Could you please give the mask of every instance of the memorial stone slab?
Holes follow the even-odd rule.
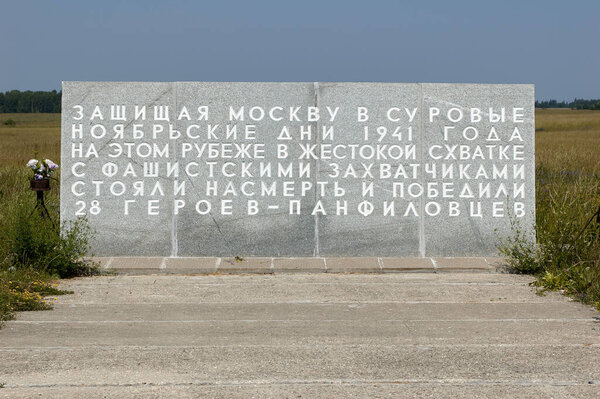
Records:
[[[172,181],[163,173],[155,174],[153,169],[159,162],[162,169],[168,161],[174,161],[175,144],[163,133],[168,132],[169,121],[159,114],[175,107],[175,83],[63,82],[62,123],[61,220],[72,220],[78,217],[86,217],[96,232],[92,246],[96,255],[125,256],[159,256],[171,253],[172,243],[173,207],[167,204],[173,202]],[[136,108],[140,115],[135,116]]]
[[[420,125],[419,100],[420,86],[416,84],[352,83],[320,83],[317,98],[319,108],[328,107],[338,110],[334,122],[326,120],[319,121],[320,142],[322,150],[318,171],[319,180],[327,182],[324,198],[319,197],[327,213],[317,217],[319,253],[323,256],[393,256],[400,253],[406,256],[419,256],[419,204],[415,203],[415,210],[405,215],[409,203],[406,199],[394,197],[393,183],[400,180],[406,185],[419,182],[420,150],[421,138],[417,131]],[[386,207],[394,212],[395,216],[383,212]],[[342,189],[345,194],[338,196]],[[329,129],[330,135],[325,134]]]
[[[534,191],[534,94],[532,85],[422,84],[423,109],[427,113],[423,119],[423,144],[424,185],[429,194],[420,198],[425,202],[424,217],[424,251],[427,256],[482,256],[494,253],[500,238],[511,234],[509,218],[514,217],[525,231],[533,229],[535,220]]]
[[[534,178],[534,95],[532,85],[360,83],[63,82],[61,202],[61,218],[64,223],[85,216],[96,233],[92,246],[97,256],[230,257],[332,257],[471,256],[496,255],[497,238],[510,233],[511,218],[532,234],[535,217]]]
[[[304,139],[299,136],[302,128],[310,129],[311,124],[306,122],[307,107],[313,105],[315,95],[313,83],[178,83],[177,115],[185,109],[191,117],[176,121],[181,136],[177,141],[180,151],[177,158],[181,166],[190,165],[180,177],[187,185],[176,218],[177,256],[232,256],[240,253],[246,256],[283,256],[287,255],[314,256],[315,219],[310,213],[314,206],[314,188],[303,195],[284,196],[284,183],[292,182],[299,187],[304,182],[313,183],[316,160],[312,159],[299,160],[301,149],[299,144],[313,145],[317,142],[315,133]],[[289,214],[289,200],[301,200],[302,210],[301,214]],[[205,107],[208,114],[207,121],[192,117],[199,106]],[[298,109],[298,118],[290,121],[289,108]],[[209,145],[215,145],[221,156],[211,157]],[[285,149],[287,153],[285,158],[278,158],[278,150]],[[307,168],[304,177],[300,176],[300,168]],[[282,133],[284,125],[288,131]]]

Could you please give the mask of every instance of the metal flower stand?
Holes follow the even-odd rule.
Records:
[[[37,198],[36,204],[31,214],[33,214],[38,209],[42,218],[47,217],[50,221],[54,229],[56,230],[56,226],[49,213],[44,201],[44,192],[50,190],[50,183],[49,179],[36,180],[32,179],[30,182],[30,186],[31,190],[36,192]]]

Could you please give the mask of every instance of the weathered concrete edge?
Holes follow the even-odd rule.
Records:
[[[91,257],[90,260],[97,262],[102,270],[123,274],[231,274],[248,273],[255,274],[292,273],[402,273],[419,272],[428,273],[451,272],[475,272],[492,273],[497,271],[505,265],[504,259],[495,257],[427,257],[423,258],[411,257],[262,257],[236,258],[203,257]]]

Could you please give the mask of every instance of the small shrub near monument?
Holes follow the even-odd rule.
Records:
[[[537,245],[522,233],[520,226],[513,225],[513,237],[506,238],[500,249],[514,272],[537,275],[536,285],[543,290],[559,290],[585,303],[589,303],[600,309],[600,225],[594,215],[600,205],[600,152],[597,147],[600,136],[600,113],[593,111],[579,111],[539,110],[536,114],[536,127],[544,129],[536,134],[536,225]]]
[[[30,189],[29,183],[34,173],[33,179],[47,179],[56,172],[59,166],[48,160],[44,160],[28,166],[31,170],[22,167],[12,166],[0,166],[0,321],[10,319],[14,311],[25,310],[43,310],[51,307],[43,298],[49,295],[59,295],[65,293],[52,287],[52,279],[97,274],[96,265],[84,259],[92,233],[84,219],[80,219],[58,231],[59,211],[58,190],[45,191],[44,201],[47,214],[42,214],[36,206],[36,195]]]
[[[56,277],[65,278],[93,274],[93,267],[86,261],[82,259],[86,254],[91,231],[83,218],[71,224],[59,234],[48,220],[40,220],[30,216],[31,210],[27,205],[17,207],[15,216],[6,235],[9,243],[8,248],[8,263],[17,268],[29,268],[50,274]]]
[[[70,224],[66,225],[59,232],[58,225],[60,218],[58,196],[55,190],[45,192],[43,208],[36,201],[36,197],[28,188],[29,175],[25,169],[12,167],[7,167],[2,170],[0,193],[0,234],[3,251],[6,255],[1,262],[2,267],[29,268],[61,278],[92,274],[95,267],[83,259],[88,249],[88,243],[92,233],[85,220],[81,218]],[[33,171],[33,180],[50,179],[59,166],[48,160],[40,161],[32,160],[26,166]]]

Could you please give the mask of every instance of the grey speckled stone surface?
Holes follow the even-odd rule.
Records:
[[[92,246],[94,254],[117,256],[162,255],[171,254],[173,217],[171,207],[161,209],[158,216],[147,216],[147,200],[159,198],[148,194],[158,181],[166,188],[172,186],[171,179],[163,176],[156,178],[147,177],[142,179],[144,162],[149,160],[138,156],[113,158],[109,157],[111,143],[135,142],[169,146],[170,156],[175,149],[166,136],[160,134],[155,140],[148,136],[136,141],[131,138],[134,123],[133,110],[127,109],[125,121],[109,121],[110,105],[145,105],[149,107],[158,103],[175,108],[175,83],[121,83],[99,82],[64,82],[62,99],[61,210],[61,221],[73,219],[80,210],[85,214],[96,233]],[[125,194],[121,197],[108,195],[109,185],[118,180],[129,183],[143,179],[146,191],[143,198]],[[72,157],[72,145],[81,145],[85,155],[91,143],[95,145],[99,157]],[[89,136],[94,125],[103,125],[106,129],[106,137],[92,140]],[[113,178],[103,175],[102,166],[110,162],[118,167],[117,173]],[[125,195],[129,199],[136,199],[138,204],[130,206],[130,215],[124,218],[124,206],[121,200]],[[73,125],[82,123],[84,139],[72,138]],[[124,125],[124,140],[115,140],[113,128],[118,124]],[[136,177],[118,178],[124,173],[128,163],[132,164]],[[72,193],[72,184],[76,181],[82,181],[86,186],[79,185],[74,189],[85,194],[78,197]],[[95,106],[99,106],[103,119],[90,120]],[[78,162],[84,162],[86,167],[76,167],[75,173],[85,173],[84,177],[75,177],[71,167]],[[144,121],[135,121],[144,131],[148,132],[150,123],[148,119]],[[99,201],[100,213],[96,215],[91,212],[92,201]],[[78,113],[74,105],[84,106],[83,120],[76,120]],[[96,195],[94,181],[102,183],[100,195]],[[166,191],[165,203],[173,201],[173,196]],[[153,122],[159,124],[168,131],[168,122]],[[128,185],[127,189],[130,193],[132,188]],[[101,130],[96,130],[98,136]]]
[[[455,198],[451,199],[437,198],[443,210],[447,209],[450,201],[458,202],[461,216],[450,217],[442,211],[439,216],[424,216],[424,246],[426,256],[481,256],[494,254],[498,238],[510,234],[509,212],[515,215],[513,207],[515,201],[523,202],[526,214],[520,221],[523,228],[533,228],[535,217],[534,119],[534,85],[422,84],[423,108],[437,107],[441,114],[430,122],[428,114],[423,119],[424,154],[423,163],[436,163],[426,151],[434,145],[462,146],[467,144],[472,149],[478,144],[486,152],[489,145],[508,147],[511,155],[514,144],[523,146],[523,161],[489,159],[461,160],[459,154],[460,146],[455,150],[458,160],[450,159],[445,163],[452,164],[457,168],[471,164],[468,173],[472,180],[460,179],[456,168],[454,178],[432,177],[425,173],[424,183],[458,183],[455,190],[461,190],[467,182],[473,192],[474,198]],[[508,198],[502,195],[497,198],[479,198],[477,192],[479,183],[490,184],[492,197],[503,183],[510,192],[514,184],[524,184],[524,198]],[[509,116],[514,106],[523,108],[523,123],[503,122],[491,123],[486,119],[491,107],[498,112],[503,106]],[[474,123],[467,119],[471,106],[482,109],[482,121]],[[461,121],[453,123],[447,118],[449,109],[460,109],[466,117]],[[508,179],[493,178],[493,164],[500,168],[508,166]],[[481,203],[483,217],[467,217],[472,203]],[[492,202],[499,202],[505,217],[492,217]],[[525,165],[523,178],[512,179],[513,166]],[[480,165],[486,168],[489,177],[474,178]],[[486,141],[492,128],[496,129],[498,141]],[[516,139],[509,141],[516,127],[519,131],[523,141]],[[448,135],[448,140],[444,140],[444,126],[453,126]],[[473,127],[479,131],[479,139],[469,140],[474,132]],[[434,152],[435,156],[446,156],[446,149]],[[463,129],[468,129],[467,138],[462,136]],[[453,111],[451,117],[458,118],[458,111]],[[499,157],[494,147],[492,157]],[[489,153],[484,153],[485,158],[489,157]]]
[[[414,216],[404,218],[384,216],[383,209],[383,201],[393,202],[392,187],[393,179],[381,179],[378,175],[383,164],[395,166],[401,164],[408,170],[410,164],[420,163],[419,159],[398,161],[387,159],[360,162],[346,158],[339,160],[321,160],[319,164],[319,180],[331,182],[339,181],[346,191],[344,200],[348,201],[348,215],[342,217],[335,215],[323,215],[318,218],[319,244],[319,254],[323,256],[390,256],[401,254],[408,256],[419,256],[419,218]],[[419,84],[348,83],[319,83],[318,106],[340,107],[340,114],[334,123],[323,122],[318,125],[334,126],[334,140],[323,140],[322,144],[364,144],[364,127],[369,126],[369,143],[375,145],[419,148],[421,137],[417,134],[421,116],[418,111],[414,112],[412,122],[403,108],[407,108],[412,112],[419,107]],[[362,196],[363,183],[373,183],[375,202],[373,214],[366,216],[359,213],[358,206],[363,201],[372,199]],[[339,168],[341,174],[351,164],[355,166],[358,179],[331,178],[335,168]],[[357,122],[356,107],[369,106],[369,122]],[[335,209],[337,200],[331,188],[323,201],[326,209]],[[400,118],[399,122],[387,121],[386,114],[391,107],[396,107],[402,110],[394,114],[394,118]],[[381,126],[390,132],[379,141],[377,131]],[[368,167],[361,164],[372,164],[370,171],[374,177],[361,178]],[[404,136],[401,141],[391,134],[397,127]],[[406,206],[406,201],[395,198],[399,210]],[[410,126],[413,130],[412,141],[406,138]],[[406,179],[407,185],[419,179]]]
[[[221,199],[231,200],[232,215],[221,215],[218,210],[207,215],[198,215],[193,206],[186,206],[177,217],[177,256],[229,256],[241,254],[247,256],[279,256],[292,254],[300,256],[314,255],[314,221],[308,210],[314,203],[314,196],[303,199],[307,212],[302,215],[289,215],[287,201],[283,196],[258,198],[265,211],[251,217],[241,214],[246,210],[248,198],[241,195],[215,195],[207,198],[218,208]],[[186,82],[178,84],[178,109],[185,107],[192,109],[200,104],[209,106],[209,119],[213,125],[220,124],[216,134],[220,140],[203,138],[192,142],[225,143],[235,144],[240,141],[224,138],[226,124],[237,125],[239,137],[246,123],[256,125],[256,142],[265,143],[265,159],[214,159],[215,178],[209,177],[207,168],[202,169],[198,177],[185,177],[190,184],[185,199],[191,205],[206,197],[206,181],[217,181],[219,193],[231,182],[238,190],[243,181],[252,181],[257,189],[261,181],[269,184],[283,180],[275,177],[259,177],[255,174],[250,178],[240,177],[228,178],[218,171],[228,162],[234,164],[226,172],[234,170],[240,171],[243,163],[258,167],[259,162],[270,163],[274,168],[278,160],[276,156],[276,145],[281,123],[267,120],[256,122],[234,123],[229,121],[229,107],[245,107],[246,112],[255,105],[268,109],[277,105],[286,109],[293,106],[305,106],[311,104],[314,98],[313,83],[201,83]],[[178,154],[181,164],[197,160],[192,153]],[[178,130],[186,130],[198,121],[178,121]],[[285,123],[294,136],[302,122],[289,122]],[[297,159],[300,154],[296,147],[290,155]],[[275,205],[279,209],[267,209]],[[281,162],[289,165],[288,159]],[[252,143],[252,139],[243,142]]]
[[[112,82],[63,82],[61,202],[62,221],[73,220],[78,214],[87,216],[97,235],[92,244],[94,256],[240,257],[374,257],[495,256],[497,236],[510,234],[507,204],[515,215],[514,202],[521,202],[526,215],[519,219],[524,230],[530,229],[535,218],[534,177],[534,94],[532,85],[362,83],[230,83],[184,82],[166,83]],[[435,145],[456,146],[457,156],[465,144],[471,154],[477,145],[489,152],[488,145],[512,146],[505,154],[512,154],[514,145],[522,145],[523,160],[455,159],[433,160],[429,150]],[[413,155],[396,158],[349,158],[350,147],[399,147]],[[489,107],[512,116],[513,107],[522,108],[522,121],[490,122],[487,118]],[[263,156],[237,156],[235,145],[262,145]],[[232,157],[208,157],[210,145],[231,145]],[[146,157],[137,153],[136,148],[167,147],[169,156]],[[427,194],[432,183],[440,192],[443,184],[456,184],[449,198]],[[458,168],[472,162],[467,174],[474,176],[482,165],[488,174],[476,178],[458,177]],[[324,160],[327,144],[344,146],[343,155]],[[74,155],[72,146],[81,145],[85,154],[92,143],[99,157]],[[125,120],[112,119],[111,107],[126,106]],[[229,107],[244,107],[244,120],[231,120]],[[169,117],[165,120],[155,118],[154,107],[169,106]],[[481,203],[483,217],[468,216],[470,203]],[[508,178],[492,177],[492,166],[508,168]],[[260,184],[277,184],[276,195],[260,193]],[[144,177],[144,168],[157,162],[159,175]],[[461,136],[462,129],[478,129],[479,137],[473,140]],[[278,161],[285,167],[292,164],[292,175],[277,176]],[[470,108],[481,109],[482,121],[468,121]],[[523,185],[525,198],[512,198],[513,184]],[[491,195],[479,198],[478,185],[490,183]],[[319,107],[320,120],[308,120],[308,107]],[[441,176],[441,163],[455,167],[454,176]],[[368,107],[369,121],[358,120],[357,107]],[[249,116],[253,107],[261,107],[267,114],[254,120]],[[272,166],[273,176],[260,175],[261,162]],[[116,156],[115,146],[125,149],[130,145],[134,154]],[[146,106],[146,118],[135,118],[134,107]],[[301,201],[300,214],[290,213],[290,201]],[[284,182],[296,186],[292,195],[282,196]],[[241,194],[242,184],[250,182],[255,195]],[[463,120],[453,122],[446,112],[465,113]],[[421,186],[423,195],[410,196],[410,185]],[[462,215],[456,217],[449,214],[453,202],[458,204]],[[429,107],[439,108],[441,115],[429,121]],[[249,202],[256,200],[259,214],[248,214]],[[227,126],[237,128],[238,138],[226,137]],[[394,174],[400,169],[406,171],[393,177],[381,177],[386,167]],[[278,157],[278,145],[287,144],[287,157]],[[516,127],[524,141],[508,141]],[[299,176],[300,161],[310,169],[310,175]],[[338,201],[347,206],[347,214],[336,215]],[[425,171],[434,162],[439,169],[436,177]],[[342,197],[335,196],[334,182],[346,190]],[[492,128],[497,131],[498,141],[485,140]],[[524,167],[524,175],[513,178],[513,167]],[[460,195],[467,182],[475,197]],[[491,217],[493,202],[504,216]],[[116,191],[125,188],[124,195],[109,195],[111,184]],[[495,194],[500,184],[504,184],[509,195]],[[107,133],[93,139],[90,134],[92,128]],[[448,141],[443,139],[444,126],[452,126]],[[283,119],[275,121],[268,112],[274,107],[281,107],[273,114]],[[198,106],[208,108],[208,120],[204,120]],[[315,156],[307,156],[301,146],[313,148]],[[300,184],[313,185],[303,194],[299,193]],[[323,130],[332,127],[333,137],[323,137]],[[282,127],[289,129],[289,140],[282,139]],[[292,107],[299,107],[298,119],[290,115]],[[439,205],[440,215],[425,214]],[[81,123],[82,137],[72,133]],[[373,197],[363,189],[373,184]],[[327,107],[338,112],[332,121]],[[302,130],[311,129],[310,137],[301,135]],[[139,129],[145,132],[143,137],[134,136]],[[256,132],[244,137],[245,128]],[[374,209],[358,206],[370,202]],[[391,201],[396,214],[388,213]],[[123,127],[122,138],[114,130]],[[241,176],[244,166],[251,174]],[[103,116],[94,115],[96,105]],[[436,154],[447,154],[442,146]],[[344,177],[350,164],[353,172]],[[184,106],[189,116],[181,117]],[[176,192],[183,183],[186,191]],[[210,202],[211,212],[203,212]],[[159,126],[153,138],[153,125]],[[215,192],[207,186],[216,183]],[[170,135],[171,129],[182,134]],[[125,215],[125,201],[130,201]]]

